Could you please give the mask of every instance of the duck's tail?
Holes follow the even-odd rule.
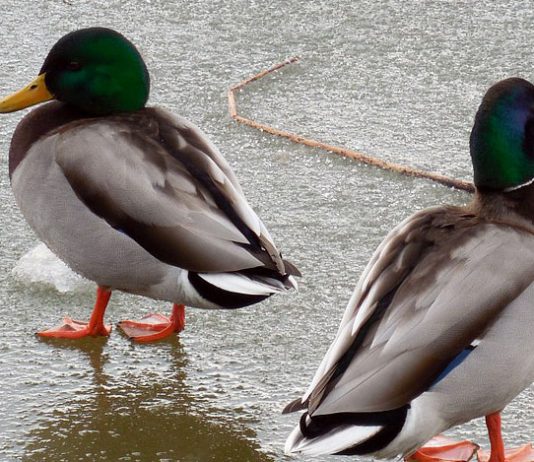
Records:
[[[274,294],[297,288],[297,283],[294,276],[300,276],[297,270],[293,271],[294,267],[285,261],[287,273],[282,275],[275,271],[264,267],[226,273],[199,273],[189,272],[188,279],[195,289],[202,297],[215,304],[228,309],[239,308],[260,302]]]
[[[373,413],[342,413],[310,416],[307,411],[302,415],[299,423],[289,436],[286,442],[285,449],[286,454],[301,454],[309,456],[315,456],[328,454],[347,455],[363,455],[378,452],[386,447],[401,431],[405,423],[409,405],[395,410]]]

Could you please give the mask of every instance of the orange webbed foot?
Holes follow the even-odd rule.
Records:
[[[158,313],[152,313],[147,315],[138,321],[130,320],[121,321],[118,326],[128,337],[137,342],[144,343],[152,342],[163,339],[183,330],[185,326],[185,309],[184,305],[174,304],[171,316],[167,317]]]
[[[426,445],[422,447],[410,456],[404,459],[408,462],[416,461],[421,462],[466,462],[470,460],[479,448],[479,446],[467,440],[461,441],[455,441],[444,436],[438,435],[430,440]]]
[[[46,330],[37,333],[40,337],[56,338],[77,339],[89,336],[109,336],[111,332],[111,326],[104,324],[104,314],[112,292],[106,288],[98,286],[95,303],[89,322],[74,320],[69,317],[65,317],[62,324]]]
[[[534,447],[529,443],[519,447],[505,450],[505,462],[534,462]],[[478,450],[477,453],[477,457],[479,462],[489,462],[491,453],[490,451]]]
[[[76,339],[88,336],[109,336],[111,332],[111,326],[107,325],[91,326],[89,322],[75,320],[69,317],[65,317],[62,324],[60,324],[54,327],[37,333],[38,336],[52,338],[61,338]]]

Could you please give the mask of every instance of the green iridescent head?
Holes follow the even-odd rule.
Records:
[[[534,178],[534,86],[527,81],[519,78],[511,78],[497,83],[488,90],[476,115],[470,139],[470,149],[474,170],[474,179],[476,187],[483,190],[511,190],[527,183]]]
[[[95,27],[72,32],[64,36],[53,46],[45,60],[38,77],[20,91],[0,101],[0,112],[10,112],[52,99],[56,99],[92,115],[105,115],[120,112],[134,111],[143,108],[148,98],[150,85],[148,71],[141,56],[133,44],[120,34],[110,29]]]

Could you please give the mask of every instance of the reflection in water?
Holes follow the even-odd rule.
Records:
[[[272,459],[258,451],[258,445],[250,441],[255,436],[251,431],[236,427],[236,423],[199,415],[195,407],[195,398],[186,384],[184,368],[187,360],[179,339],[175,338],[161,343],[161,354],[171,357],[171,370],[164,373],[137,366],[131,370],[123,369],[121,374],[106,375],[108,359],[103,351],[107,339],[88,339],[80,342],[48,341],[63,349],[72,350],[80,358],[79,352],[83,352],[94,372],[93,384],[65,397],[63,403],[40,416],[40,425],[28,433],[24,461],[30,461],[145,461],[167,460],[178,461],[268,461]],[[200,412],[212,415],[223,414],[212,408]]]
[[[93,337],[86,337],[74,341],[70,339],[53,338],[41,337],[36,335],[36,339],[41,343],[66,350],[71,350],[81,354],[71,360],[75,361],[79,361],[80,355],[82,358],[87,357],[88,361],[87,365],[92,369],[95,386],[106,386],[106,377],[103,370],[107,357],[104,353],[104,348],[109,338],[103,336]]]

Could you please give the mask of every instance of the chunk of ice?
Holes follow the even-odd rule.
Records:
[[[40,284],[53,287],[58,291],[62,293],[75,291],[80,292],[94,289],[94,284],[86,279],[75,273],[42,243],[41,243],[21,257],[12,270],[12,274],[20,281],[25,284]]]

